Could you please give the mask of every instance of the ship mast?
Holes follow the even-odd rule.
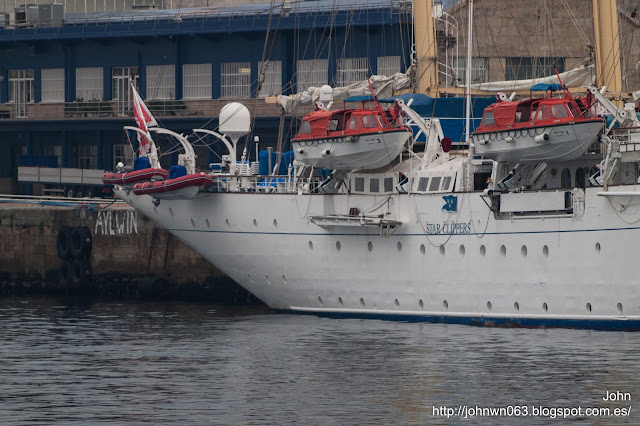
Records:
[[[618,13],[616,0],[593,0],[593,18],[595,45],[596,84],[600,86],[606,86],[608,91],[612,92],[619,95],[622,89],[621,67],[620,60],[620,45],[618,23]]]
[[[438,90],[438,80],[437,51],[435,25],[433,16],[434,4],[433,0],[414,0],[413,5],[415,44],[417,67],[418,93],[435,95]]]

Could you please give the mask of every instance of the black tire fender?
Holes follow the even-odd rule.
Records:
[[[92,245],[92,239],[90,230],[85,226],[80,227],[74,227],[71,232],[70,243],[70,248],[73,258],[78,259],[85,259],[89,257],[91,253]]]
[[[71,241],[72,227],[62,226],[58,232],[56,241],[56,245],[58,256],[62,259],[67,259],[72,257],[71,246]]]

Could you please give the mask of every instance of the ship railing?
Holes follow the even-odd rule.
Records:
[[[245,175],[223,174],[216,174],[212,183],[207,192],[243,192],[266,193],[297,193],[301,191],[304,193],[314,193],[324,180],[320,177],[302,178],[283,175]]]

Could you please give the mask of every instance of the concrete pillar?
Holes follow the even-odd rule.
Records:
[[[25,154],[28,156],[32,154],[32,132],[30,131],[26,131],[25,134]],[[33,195],[33,184],[30,183],[26,185],[25,190],[25,195],[29,195],[29,196]]]
[[[99,170],[103,170],[103,163],[104,163],[103,159],[104,155],[103,148],[103,131],[101,130],[97,130],[96,133],[96,140],[97,148],[96,152],[97,156],[97,169]]]
[[[60,138],[61,146],[61,167],[63,167],[64,168],[68,166],[68,148],[67,131],[61,131],[61,140]]]

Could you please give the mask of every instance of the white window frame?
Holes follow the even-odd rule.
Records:
[[[377,58],[377,75],[383,76],[390,77],[401,71],[401,56],[382,56]]]
[[[171,100],[175,99],[175,65],[150,65],[146,67],[146,95],[145,99],[150,100]]]
[[[263,63],[264,65],[264,79],[258,93],[258,98],[265,98],[263,97],[278,95],[282,93],[282,61],[265,61],[267,62],[258,61],[258,70],[259,76],[263,71]]]
[[[203,64],[184,64],[182,77],[183,83],[183,99],[212,99],[212,66],[209,62]]]
[[[88,67],[84,68],[76,68],[76,100],[91,101],[101,101],[104,97],[104,71],[102,67]]]
[[[360,57],[356,58],[343,58],[338,60],[337,75],[337,86],[341,87],[366,81],[369,76],[369,63],[367,57]]]
[[[251,98],[251,66],[250,62],[234,62],[232,63],[221,63],[221,77],[220,81],[221,93],[221,98]]]
[[[23,118],[28,117],[28,111],[27,104],[34,102],[34,70],[30,69],[24,69],[22,70],[9,70],[9,102],[15,104],[15,116],[18,118]]]
[[[300,93],[306,90],[310,87],[320,87],[328,83],[328,59],[314,59],[312,60],[298,60],[296,65],[297,67],[297,92]]]
[[[133,149],[130,143],[124,144],[117,144],[113,145],[113,170],[115,170],[118,163],[121,162],[126,165],[133,165],[134,155]]]
[[[472,58],[471,79],[472,84],[484,83],[488,81],[488,58],[478,57]],[[464,86],[466,83],[466,57],[459,57],[457,59],[452,57],[452,69],[455,80],[454,84],[458,86]]]
[[[83,144],[78,146],[78,167],[81,169],[97,169],[97,146],[93,144]]]
[[[64,68],[56,68],[52,69],[41,69],[41,102],[45,103],[48,102],[65,102],[65,81]]]

